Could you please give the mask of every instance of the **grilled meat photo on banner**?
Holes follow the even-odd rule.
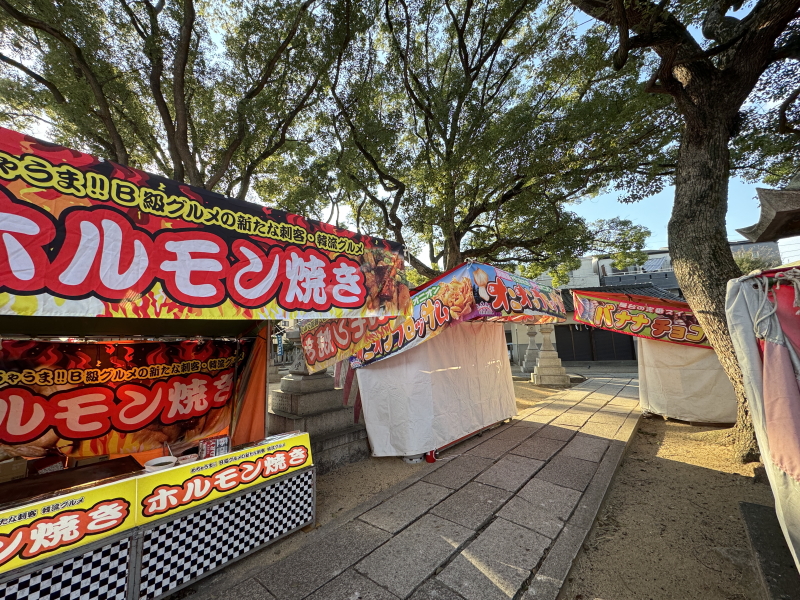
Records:
[[[86,343],[50,342],[31,340],[3,340],[0,344],[0,460],[13,456],[35,457],[57,452],[72,456],[88,456],[110,454],[128,454],[158,449],[166,442],[178,453],[200,439],[223,431],[231,425],[237,370],[251,343],[235,340],[187,340],[172,342],[119,341]]]

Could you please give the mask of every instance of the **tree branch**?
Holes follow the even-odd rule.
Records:
[[[315,0],[305,0],[299,7],[295,18],[286,35],[279,45],[267,61],[262,69],[258,79],[248,90],[237,103],[236,114],[237,112],[236,132],[224,151],[216,169],[206,183],[207,189],[212,189],[222,178],[228,170],[233,156],[244,140],[247,133],[247,127],[245,111],[246,104],[259,95],[270,80],[281,58],[297,35],[303,16]]]
[[[0,61],[1,61],[14,67],[26,74],[34,80],[47,88],[51,93],[58,104],[66,104],[66,99],[55,84],[46,79],[42,76],[36,73],[22,64],[0,52]]]
[[[121,136],[114,122],[110,107],[100,83],[85,57],[81,48],[68,36],[62,31],[46,22],[18,10],[6,0],[0,0],[0,7],[10,16],[22,24],[47,34],[60,42],[75,63],[87,82],[98,105],[99,116],[109,135],[114,151],[112,159],[121,164],[128,165],[128,153]]]
[[[145,30],[144,26],[126,0],[119,0],[133,26],[144,43],[144,51],[150,64],[148,78],[150,89],[164,128],[168,150],[172,164],[172,178],[183,183],[185,172],[182,159],[176,144],[175,124],[164,96],[161,81],[164,69],[164,52],[159,40],[160,28],[158,21],[158,15],[164,7],[164,0],[160,0],[155,7],[147,0],[142,0],[148,15],[150,26],[149,31]]]
[[[189,117],[186,99],[186,71],[189,59],[192,38],[196,16],[194,0],[183,0],[183,16],[177,41],[173,66],[173,101],[175,109],[175,128],[174,133],[176,150],[183,164],[191,185],[202,187],[203,183],[189,145],[188,130]]]

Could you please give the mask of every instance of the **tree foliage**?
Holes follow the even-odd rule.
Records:
[[[0,0],[0,30],[2,34],[0,85],[3,121],[20,129],[46,123],[55,140],[128,165],[155,170],[177,180],[243,198],[270,169],[270,160],[291,149],[310,132],[304,116],[324,96],[324,82],[341,41],[340,3],[323,0],[237,0],[215,4],[189,0]]]
[[[780,260],[773,255],[768,255],[761,253],[754,249],[737,251],[733,253],[735,263],[743,275],[747,275],[754,271],[761,271],[776,267],[780,265]]]
[[[331,93],[335,104],[328,127],[331,152],[321,151],[308,169],[332,164],[335,180],[324,183],[342,191],[358,225],[398,239],[410,248],[412,266],[430,277],[438,265],[449,269],[465,259],[485,260],[501,265],[532,265],[543,270],[587,252],[640,250],[646,236],[630,222],[611,218],[593,226],[570,210],[571,204],[613,186],[634,199],[661,190],[663,176],[671,171],[672,158],[666,142],[674,133],[673,119],[663,100],[639,92],[636,68],[617,75],[603,62],[609,39],[600,29],[579,33],[565,3],[513,0],[503,2],[442,0],[385,0],[372,30],[353,36],[335,64]],[[643,117],[658,114],[656,122]]]

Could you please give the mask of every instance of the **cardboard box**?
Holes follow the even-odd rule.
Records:
[[[198,455],[200,460],[207,458],[224,454],[228,452],[230,448],[230,440],[228,436],[223,435],[202,439],[198,445]]]
[[[0,483],[27,477],[27,471],[28,461],[21,457],[14,457],[14,458],[1,462],[0,463]]]

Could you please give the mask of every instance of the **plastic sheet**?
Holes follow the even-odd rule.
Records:
[[[361,392],[366,426],[374,456],[406,456],[424,453],[444,446],[482,428],[516,415],[515,397],[502,323],[477,323],[452,325],[426,344],[357,370],[358,381]]]

